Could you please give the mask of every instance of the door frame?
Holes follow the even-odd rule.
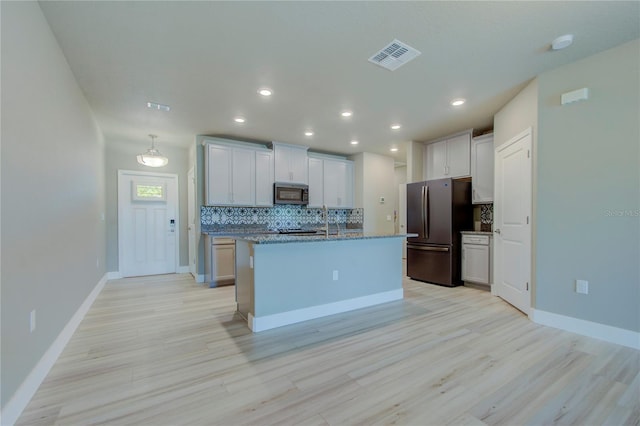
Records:
[[[529,226],[528,257],[526,260],[528,263],[529,269],[528,284],[529,282],[528,297],[528,303],[526,315],[531,318],[533,307],[532,299],[534,291],[533,270],[534,266],[533,257],[533,231],[534,227],[533,204],[534,190],[533,192],[534,162],[534,153],[533,128],[529,127],[510,138],[504,143],[494,148],[494,168],[498,166],[497,158],[500,152],[518,142],[524,138],[529,137],[530,165],[529,187],[528,189],[530,198],[528,208]],[[491,294],[499,297],[507,303],[509,303],[500,296],[496,275],[499,269],[502,265],[497,262],[500,260],[496,254],[497,237],[493,240],[493,257],[492,266],[494,283],[491,287]],[[496,178],[494,182],[494,198],[497,186],[497,175],[494,170],[494,174]],[[496,214],[495,203],[494,205],[494,220]],[[495,233],[496,222],[494,222],[493,228]]]
[[[195,166],[190,168],[187,174],[187,205],[188,203],[187,210],[188,244],[188,253],[189,271],[193,276],[195,278],[197,274],[196,262],[197,256],[197,244],[195,234],[195,225],[197,220],[196,203],[195,199],[196,194],[195,173]],[[193,213],[194,221],[192,225],[190,222],[191,218],[191,213]],[[192,255],[193,257],[193,264],[192,261]],[[193,224],[193,229],[191,228]],[[193,232],[193,239],[192,235]]]
[[[124,175],[132,175],[144,177],[148,177],[171,178],[175,179],[176,187],[176,215],[175,238],[176,240],[174,261],[175,259],[175,271],[178,273],[180,261],[180,211],[179,184],[179,178],[178,174],[170,173],[152,172],[118,169],[117,174],[117,189],[118,209],[117,213],[118,233],[118,275],[122,277],[121,268],[123,264],[123,248],[124,240],[123,236],[124,232],[120,219],[123,215],[122,211],[124,207],[123,204],[123,197],[120,193],[120,182]]]

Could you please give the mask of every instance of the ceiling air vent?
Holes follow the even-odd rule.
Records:
[[[395,70],[404,64],[410,61],[422,53],[421,52],[396,39],[380,50],[368,59],[368,61],[373,63],[391,71]]]

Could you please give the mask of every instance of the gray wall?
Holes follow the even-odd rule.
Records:
[[[188,266],[187,196],[187,176],[189,164],[188,153],[188,148],[182,148],[163,144],[161,137],[156,139],[156,148],[170,159],[167,166],[160,168],[151,168],[138,164],[136,156],[150,147],[150,139],[145,135],[141,135],[140,141],[107,140],[106,149],[106,178],[107,228],[107,271],[119,271],[118,252],[118,229],[117,170],[128,170],[178,174],[179,206],[179,247],[180,253],[179,266]],[[199,217],[199,209],[196,216]]]
[[[354,162],[354,207],[364,209],[364,224],[363,228],[365,232],[386,233],[394,233],[394,227],[393,216],[398,188],[395,184],[394,159],[390,157],[365,152],[350,157]],[[385,202],[380,204],[380,197],[385,197]],[[387,222],[387,215],[391,216],[392,220]]]
[[[2,249],[1,272],[1,395],[1,403],[3,408],[105,273],[105,224],[101,217],[104,211],[104,146],[101,133],[58,45],[36,2],[1,2],[2,99],[1,214],[1,241]],[[32,309],[36,310],[36,329],[30,334],[29,319]]]
[[[542,310],[640,332],[640,270],[638,264],[640,257],[640,106],[640,41],[636,40],[539,76],[539,114],[537,200],[537,285],[536,308]],[[591,92],[590,100],[560,107],[560,94],[587,86]],[[574,292],[574,279],[589,280],[589,295],[581,295]]]

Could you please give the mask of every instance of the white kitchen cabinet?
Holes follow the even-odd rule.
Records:
[[[324,163],[322,159],[309,156],[308,161],[308,170],[309,200],[308,207],[322,207],[324,203],[323,193],[324,189],[324,182],[323,165]]]
[[[309,207],[319,207],[325,205],[330,208],[353,208],[353,162],[349,160],[316,154],[311,154],[308,161],[309,167]]]
[[[274,163],[272,151],[267,150],[263,151],[257,150],[255,153],[255,206],[272,206],[273,204]]]
[[[206,199],[207,205],[243,205],[250,206],[255,205],[255,150],[224,145],[207,144],[206,169],[207,176],[206,183]]]
[[[472,188],[472,201],[474,204],[493,203],[494,183],[494,153],[493,134],[486,134],[473,139],[471,147],[471,166]]]
[[[454,178],[470,176],[470,162],[471,130],[458,134],[427,144],[424,151],[424,159],[425,179],[429,180],[445,178]]]
[[[324,159],[324,203],[327,207],[336,208],[352,208],[353,204],[353,162],[346,160],[338,160]]]
[[[275,173],[275,182],[286,182],[293,183],[308,184],[308,165],[307,152],[308,148],[303,146],[291,145],[273,142]]]
[[[233,284],[235,280],[235,241],[227,238],[219,238],[207,237],[205,248],[205,280],[211,287],[215,287],[219,285]]]
[[[491,260],[491,239],[489,235],[469,235],[463,234],[462,239],[462,281],[488,285],[491,284],[490,264]]]

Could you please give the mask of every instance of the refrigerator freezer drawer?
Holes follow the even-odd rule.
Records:
[[[453,253],[449,247],[423,246],[407,245],[407,274],[410,278],[430,283],[448,286],[456,286],[461,284],[459,281],[459,274],[455,273],[455,265]]]

